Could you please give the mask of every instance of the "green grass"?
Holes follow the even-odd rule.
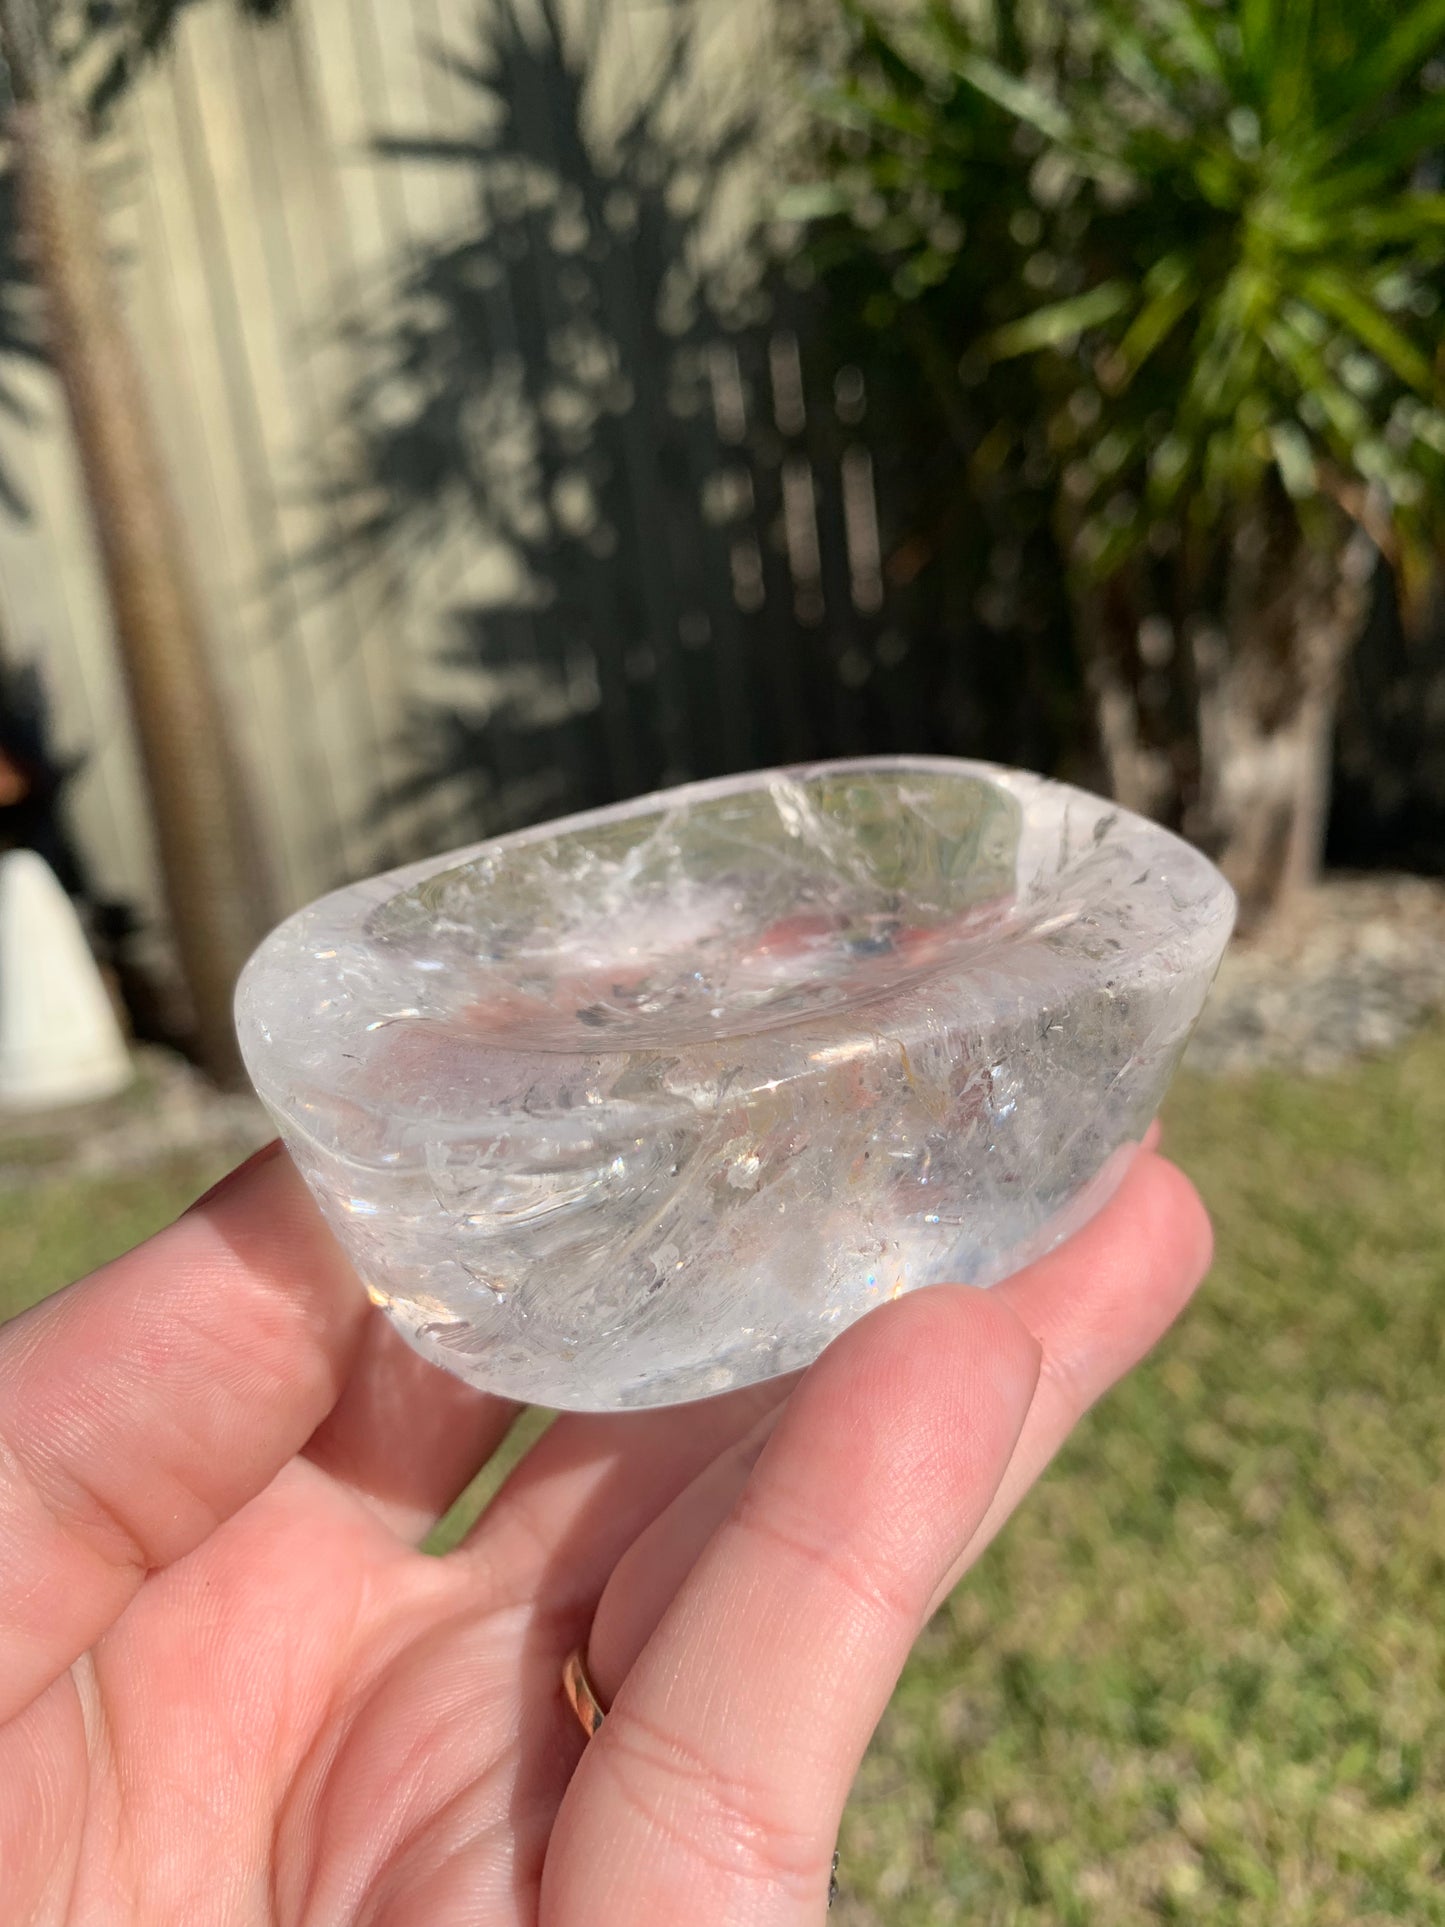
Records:
[[[45,1175],[42,1168],[22,1186],[0,1189],[0,1319],[8,1317],[129,1248],[171,1221],[225,1171],[225,1161],[192,1158],[139,1174],[105,1178],[58,1178]]]
[[[1217,1219],[1219,1261],[1203,1296],[1160,1353],[1088,1421],[996,1549],[926,1634],[861,1777],[841,1843],[850,1901],[838,1917],[849,1927],[969,1922],[971,1927],[1142,1927],[1163,1921],[1278,1927],[1445,1922],[1445,1173],[1445,1036],[1428,1036],[1394,1059],[1324,1083],[1272,1077],[1229,1086],[1183,1083],[1170,1103],[1167,1147],[1199,1180]]]
[[[1087,1422],[1008,1533],[924,1636],[864,1769],[842,1835],[841,1926],[1146,1927],[1173,1921],[1232,1927],[1355,1927],[1445,1920],[1445,1034],[1435,1032],[1392,1059],[1325,1082],[1272,1077],[1225,1085],[1183,1082],[1170,1103],[1168,1148],[1200,1181],[1217,1218],[1219,1263],[1198,1304],[1156,1357]],[[45,1183],[0,1198],[0,1308],[17,1308],[169,1219],[216,1173],[193,1165],[135,1180]]]

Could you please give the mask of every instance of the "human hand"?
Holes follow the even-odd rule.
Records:
[[[466,1542],[439,1560],[414,1548],[504,1435],[516,1409],[440,1374],[409,1351],[365,1299],[286,1158],[264,1153],[161,1235],[0,1330],[0,1917],[10,1926],[518,1927],[794,1927],[823,1921],[835,1831],[856,1767],[922,1623],[988,1543],[1086,1407],[1155,1343],[1208,1265],[1209,1228],[1193,1191],[1172,1166],[1145,1152],[1106,1211],[1061,1249],[990,1293],[940,1286],[885,1306],[842,1335],[807,1373],[702,1403],[629,1415],[561,1417],[515,1469]],[[564,1656],[581,1643],[609,1716],[589,1743],[559,1691]]]

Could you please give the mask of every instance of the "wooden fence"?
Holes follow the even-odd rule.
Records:
[[[296,0],[271,27],[250,24],[225,0],[184,9],[174,49],[145,72],[96,157],[121,295],[135,336],[207,607],[217,665],[282,909],[386,863],[544,815],[680,779],[773,761],[899,747],[1053,760],[1069,651],[1047,547],[995,542],[981,570],[931,565],[924,604],[908,590],[910,525],[894,511],[917,459],[870,370],[818,354],[811,297],[749,246],[796,90],[772,0]],[[149,819],[83,498],[58,398],[42,367],[0,360],[0,467],[29,505],[22,517],[0,496],[0,656],[36,669],[61,757],[76,762],[70,814],[97,890],[135,905],[158,940],[164,935]],[[1347,718],[1346,799],[1358,817],[1405,823],[1413,850],[1445,850],[1440,764]],[[1033,598],[1040,670],[1022,662],[1019,585]],[[1440,713],[1439,649],[1422,699],[1402,703],[1409,716]],[[946,496],[950,480],[934,447],[931,490]],[[1014,614],[989,615],[1006,575]],[[1337,846],[1369,853],[1370,826]]]
[[[752,260],[746,239],[768,187],[768,152],[786,105],[768,0],[467,0],[301,0],[269,28],[210,0],[184,13],[174,49],[140,80],[96,162],[123,293],[208,609],[216,660],[283,908],[388,861],[570,806],[763,761],[929,739],[931,702],[888,605],[862,371],[805,369],[798,331],[806,303]],[[0,455],[30,513],[0,513],[0,632],[7,655],[37,666],[62,754],[79,762],[70,809],[98,886],[160,922],[147,810],[86,513],[58,397],[42,369],[5,371],[30,420],[0,419]]]

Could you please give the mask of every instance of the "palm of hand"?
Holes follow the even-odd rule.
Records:
[[[152,1581],[116,1627],[30,1712],[30,1743],[50,1756],[69,1811],[53,1815],[54,1836],[80,1842],[68,1903],[56,1920],[136,1922],[419,1921],[475,1918],[476,1897],[487,1896],[487,1922],[533,1921],[547,1836],[579,1750],[554,1708],[556,1675],[542,1662],[532,1613],[493,1605],[460,1567],[410,1554],[377,1519],[299,1463],[180,1567]],[[31,1871],[54,1890],[60,1867],[33,1833]],[[538,1705],[550,1712],[529,1735],[524,1715]]]
[[[986,1543],[1083,1407],[1159,1334],[1204,1267],[1208,1238],[1192,1195],[1167,1165],[1144,1158],[1107,1214],[1064,1251],[989,1296],[948,1288],[902,1301],[842,1338],[804,1378],[669,1412],[560,1420],[521,1463],[466,1544],[439,1560],[414,1545],[507,1429],[512,1410],[443,1379],[409,1354],[365,1305],[283,1160],[252,1168],[161,1238],[0,1333],[0,1572],[0,1910],[16,1923],[287,1923],[509,1927],[670,1927],[693,1919],[772,1927],[822,1919],[836,1822],[855,1766],[921,1620]],[[615,1710],[588,1746],[557,1686],[563,1656],[585,1640],[594,1677]]]

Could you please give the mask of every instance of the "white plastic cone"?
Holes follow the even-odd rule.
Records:
[[[27,849],[0,855],[0,1109],[37,1109],[95,1100],[118,1092],[131,1081],[132,1067],[117,1019],[72,903],[42,857]]]

